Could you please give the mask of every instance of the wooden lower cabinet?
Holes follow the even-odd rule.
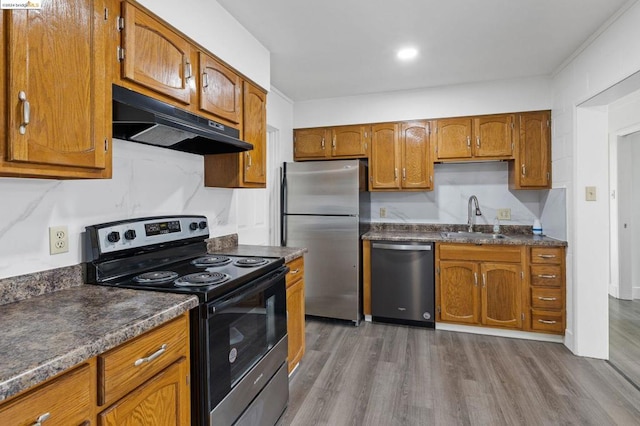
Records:
[[[190,389],[189,326],[188,313],[155,328],[123,344],[64,372],[31,389],[19,394],[0,404],[0,425],[28,426],[41,423],[45,425],[81,425],[124,426],[128,425],[149,426],[187,426],[191,424]]]
[[[565,276],[566,264],[564,247],[530,247],[528,251],[530,284],[528,297],[530,309],[529,321],[525,324],[525,329],[533,331],[557,334],[564,334],[566,311],[566,295]]]
[[[436,293],[437,321],[496,327],[521,329],[523,324],[522,293],[526,284],[522,264],[525,251],[521,246],[497,246],[487,247],[475,245],[453,244],[443,244],[436,245]]]
[[[288,337],[288,372],[291,373],[301,360],[305,351],[305,307],[304,284],[304,261],[302,257],[289,262],[287,265],[290,269],[286,278],[287,327]]]

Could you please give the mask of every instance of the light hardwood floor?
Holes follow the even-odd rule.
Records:
[[[302,363],[291,378],[289,406],[278,425],[560,425],[640,425],[640,392],[622,377],[605,361],[576,357],[561,344],[546,343],[364,322],[358,327],[345,323],[307,318],[306,334],[307,348]]]
[[[609,296],[610,352],[609,361],[640,388],[640,300],[620,300]]]

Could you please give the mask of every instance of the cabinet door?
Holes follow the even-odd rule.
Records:
[[[330,137],[330,130],[323,128],[315,128],[313,129],[303,129],[294,131],[294,156],[295,160],[314,159],[322,159],[330,156],[330,150],[328,146]]]
[[[551,178],[550,174],[551,166],[550,141],[550,115],[548,111],[524,113],[519,115],[519,146],[517,162],[519,177],[516,181],[519,188],[550,188],[551,184]]]
[[[337,158],[363,158],[367,156],[368,150],[368,143],[370,131],[370,126],[365,126],[357,125],[355,126],[345,126],[335,127],[331,129],[332,135],[332,143],[331,156]]]
[[[372,126],[371,152],[369,168],[370,178],[370,190],[383,189],[400,189],[399,170],[399,147],[398,140],[399,126],[395,123],[386,123]]]
[[[304,353],[305,345],[305,320],[304,297],[304,280],[300,279],[286,289],[287,317],[288,349],[288,372],[290,373],[300,361]]]
[[[182,358],[170,366],[103,412],[98,417],[99,425],[104,426],[138,425],[145,426],[186,426],[190,424],[190,407],[188,377],[187,358]]]
[[[436,154],[438,159],[470,158],[472,155],[471,141],[472,125],[472,118],[453,118],[451,119],[445,119],[437,120],[435,136],[436,142]]]
[[[0,164],[3,170],[15,167],[15,174],[44,175],[66,177],[95,177],[110,176],[110,156],[108,152],[111,134],[111,89],[106,55],[107,33],[110,23],[104,20],[105,9],[102,1],[68,0],[61,6],[56,2],[42,2],[42,10],[15,10],[2,12],[6,29],[6,97],[7,117],[6,134],[7,140]]]
[[[486,325],[513,328],[522,328],[522,279],[522,270],[520,265],[516,265],[495,263],[481,263],[482,289],[482,324]]]
[[[473,262],[455,261],[440,261],[439,288],[439,300],[440,305],[439,316],[441,321],[471,324],[478,324],[480,319],[479,298],[479,271],[478,264]]]
[[[473,157],[490,157],[513,158],[513,151],[514,115],[510,114],[506,115],[496,115],[474,118],[474,128]]]
[[[405,122],[400,124],[401,168],[401,187],[407,189],[432,189],[432,170],[433,164],[430,153],[429,134],[429,122],[425,121],[418,121],[414,122]]]
[[[200,91],[200,97],[199,108],[204,111],[235,124],[240,124],[242,117],[242,79],[234,72],[213,58],[199,51]]]
[[[258,88],[246,82],[244,84],[244,115],[243,126],[244,124],[243,136],[245,140],[254,146],[253,150],[248,151],[242,154],[243,168],[243,180],[245,184],[259,184],[266,185],[266,94]]]
[[[149,15],[127,2],[123,2],[124,27],[122,31],[122,42],[124,50],[124,59],[122,63],[122,78],[138,84],[155,92],[165,95],[186,105],[190,104],[191,90],[188,81],[193,79],[192,73],[193,68],[190,62],[191,48],[190,43],[172,31]]]

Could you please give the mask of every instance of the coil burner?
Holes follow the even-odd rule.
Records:
[[[231,263],[232,259],[227,256],[216,255],[207,256],[201,257],[195,259],[191,262],[194,266],[201,267],[213,267],[222,266]]]
[[[269,261],[266,259],[258,257],[251,257],[249,258],[243,258],[239,259],[234,262],[234,265],[240,267],[248,267],[248,268],[260,266],[267,264]]]
[[[161,284],[173,282],[179,276],[178,273],[171,271],[151,271],[139,275],[133,278],[136,283],[144,285],[147,284]]]
[[[217,272],[200,272],[187,275],[183,276],[179,278],[175,281],[175,285],[179,287],[199,287],[217,285],[223,283],[227,281],[231,278],[228,274]]]

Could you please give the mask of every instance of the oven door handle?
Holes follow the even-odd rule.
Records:
[[[236,304],[242,300],[252,296],[265,290],[272,286],[279,281],[285,279],[286,274],[289,272],[289,267],[283,266],[278,269],[261,278],[234,291],[228,295],[224,296],[208,305],[206,311],[206,318],[208,319],[215,315],[224,308]]]

